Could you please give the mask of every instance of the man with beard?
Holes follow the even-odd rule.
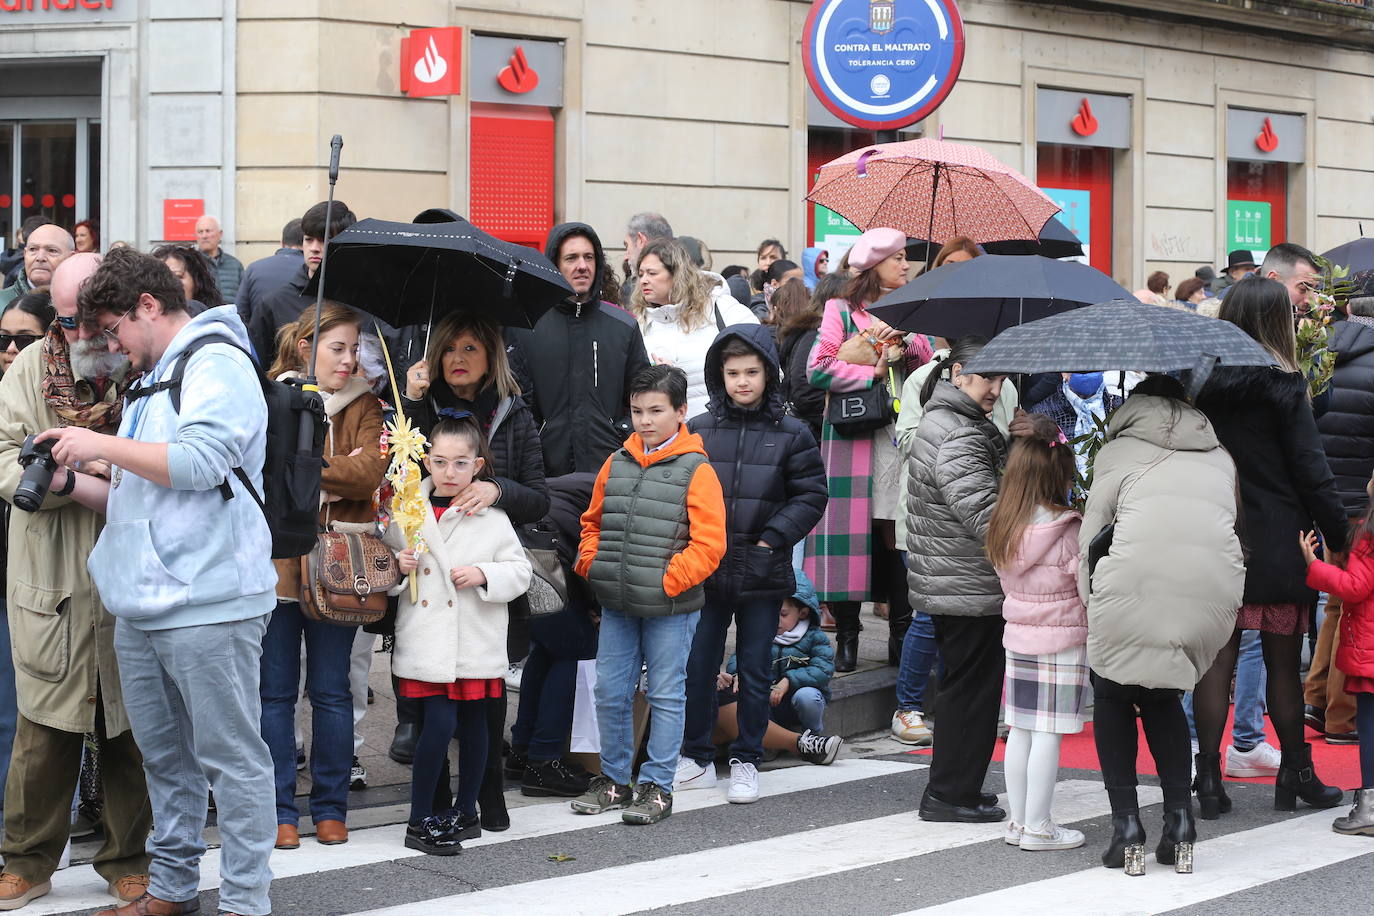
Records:
[[[18,909],[51,889],[50,879],[69,837],[71,800],[78,784],[84,733],[95,733],[100,745],[105,802],[102,816],[105,841],[92,863],[120,903],[136,900],[147,891],[149,859],[144,846],[153,821],[141,761],[125,709],[113,644],[115,619],[105,611],[85,565],[103,526],[103,516],[51,490],[37,512],[11,510],[7,594],[19,714],[6,792],[0,910]],[[82,252],[64,260],[51,277],[53,303],[58,316],[41,344],[24,349],[0,382],[0,496],[11,502],[23,471],[17,459],[26,437],[60,425],[106,432],[117,430],[129,373],[125,357],[111,353],[101,339],[80,339],[77,327],[77,290],[101,263],[100,255]],[[82,468],[95,476],[109,473],[103,463]]]
[[[0,291],[0,311],[20,296],[37,289],[49,286],[52,282],[54,271],[61,262],[73,254],[75,243],[70,233],[56,225],[47,224],[36,228],[27,235],[23,251],[24,267],[14,284]]]

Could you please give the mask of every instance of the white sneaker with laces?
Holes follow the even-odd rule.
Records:
[[[1086,838],[1082,832],[1057,825],[1052,820],[1048,820],[1038,828],[1024,827],[1019,845],[1023,851],[1040,851],[1063,850],[1078,848],[1084,844]]]
[[[680,757],[674,780],[674,791],[714,788],[718,783],[714,762],[708,763],[705,767],[690,758]]]
[[[727,801],[734,804],[746,804],[755,802],[759,799],[758,770],[754,764],[745,763],[733,758],[730,760],[731,772],[731,779],[727,794]]]
[[[922,712],[915,710],[898,710],[894,713],[891,724],[891,736],[902,743],[917,746],[930,746],[933,741],[933,736],[929,728],[924,722]]]
[[[507,689],[514,692],[519,692],[521,688],[521,682],[523,670],[521,665],[515,664],[510,664],[503,678]]]
[[[1007,845],[1020,846],[1025,827],[1013,821],[1009,821],[1004,836],[1004,841]]]
[[[1226,757],[1225,775],[1234,778],[1247,778],[1273,776],[1279,771],[1281,760],[1280,750],[1263,741],[1247,752],[1237,751],[1234,745],[1228,747]]]

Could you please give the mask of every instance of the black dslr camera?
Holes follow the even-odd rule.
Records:
[[[15,506],[30,512],[37,511],[47,495],[57,464],[51,454],[52,444],[51,440],[38,443],[35,436],[30,435],[25,440],[18,458],[19,464],[25,469],[14,494],[13,502]]]

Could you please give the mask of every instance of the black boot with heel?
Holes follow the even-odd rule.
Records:
[[[1144,861],[1146,836],[1137,811],[1112,815],[1112,837],[1108,848],[1102,855],[1102,864],[1108,868],[1124,868],[1127,875],[1140,876],[1144,874]]]
[[[1343,791],[1337,787],[1324,784],[1315,774],[1311,758],[1311,745],[1304,743],[1300,752],[1294,753],[1283,750],[1281,764],[1275,782],[1274,809],[1282,811],[1295,811],[1297,798],[1313,808],[1332,808],[1342,803]]]
[[[1198,799],[1201,817],[1206,820],[1216,820],[1220,815],[1232,811],[1232,804],[1224,789],[1221,772],[1220,753],[1203,753],[1195,755],[1196,777],[1192,785]]]
[[[1196,826],[1191,805],[1169,809],[1164,812],[1163,834],[1156,852],[1157,861],[1162,865],[1174,865],[1176,873],[1190,875],[1193,871],[1193,852],[1196,839]]]
[[[859,616],[859,604],[855,602],[833,602],[830,607],[836,623],[835,646],[835,671],[840,673],[853,672],[856,668],[859,633],[862,628]]]

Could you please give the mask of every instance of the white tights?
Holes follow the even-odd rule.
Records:
[[[1040,828],[1050,819],[1052,802],[1058,771],[1062,735],[1011,727],[1007,740],[1004,766],[1011,820],[1027,828]]]

